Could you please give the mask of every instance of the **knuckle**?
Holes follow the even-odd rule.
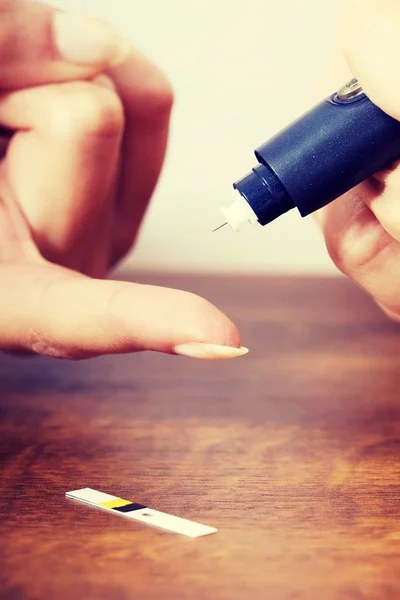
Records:
[[[375,221],[371,221],[371,214],[363,200],[359,191],[355,190],[343,196],[335,202],[323,208],[318,215],[318,221],[324,236],[326,247],[331,260],[341,272],[354,278],[357,273],[370,265],[383,243],[386,243],[386,238],[381,235],[380,229],[376,230],[374,225]]]
[[[349,260],[351,255],[345,247],[345,245],[329,238],[325,238],[326,245],[329,256],[340,272],[347,274],[350,269]]]
[[[50,309],[54,301],[52,295],[57,288],[65,283],[70,279],[71,275],[63,273],[55,277],[48,265],[38,275],[36,283],[38,287],[38,292],[32,300],[33,305],[31,322],[27,323],[24,334],[24,348],[28,351],[38,355],[61,359],[71,359],[76,360],[88,358],[94,355],[79,343],[73,332],[65,324],[66,319],[62,319]]]
[[[77,82],[73,84],[68,84],[61,93],[59,100],[54,106],[52,113],[53,124],[58,131],[62,130],[70,133],[75,131],[79,134],[90,134],[107,137],[114,137],[122,134],[124,127],[124,111],[122,103],[118,95],[113,90],[91,83]]]
[[[336,232],[333,235],[325,234],[325,241],[328,253],[331,259],[338,269],[343,273],[349,275],[353,272],[359,270],[368,260],[365,253],[365,249],[356,237],[351,231],[347,230],[348,231]]]
[[[156,120],[165,118],[169,116],[173,105],[174,97],[173,89],[168,79],[162,74],[157,72],[157,74],[149,80],[147,85],[144,86],[141,95],[141,110],[142,116]]]
[[[153,91],[152,104],[153,110],[164,113],[170,111],[173,105],[174,97],[173,90],[171,85],[169,81],[165,77],[161,77],[158,83],[155,87]]]
[[[107,323],[111,323],[113,327],[118,325],[122,314],[119,309],[120,305],[124,303],[124,299],[125,295],[129,295],[131,290],[131,284],[124,282],[114,282],[113,290],[110,288],[109,292],[105,297],[104,302],[101,308],[100,312],[102,316],[102,322]]]
[[[117,92],[117,89],[116,85],[111,77],[103,73],[94,77],[92,81],[97,85],[115,92]]]
[[[357,232],[348,231],[332,237],[325,236],[326,245],[330,257],[338,269],[344,274],[356,279],[378,268],[378,263],[385,260],[387,254],[391,252],[393,248],[393,239],[389,234],[382,232],[378,238],[374,238],[368,239]]]

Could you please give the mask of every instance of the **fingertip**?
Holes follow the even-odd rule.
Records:
[[[105,318],[110,328],[114,330],[114,336],[121,332],[130,345],[134,344],[139,349],[174,354],[177,346],[190,343],[201,344],[208,344],[236,349],[241,348],[241,336],[236,326],[227,316],[211,303],[199,296],[185,291],[162,287],[134,284],[124,284],[107,305],[107,314]]]
[[[179,300],[181,303],[181,310],[186,313],[187,321],[185,329],[181,331],[179,335],[184,338],[181,343],[190,342],[194,342],[217,345],[226,347],[237,348],[241,348],[241,336],[237,327],[228,316],[213,304],[204,298],[195,294],[184,292],[177,290],[171,290],[179,295]]]
[[[127,60],[131,50],[129,42],[125,39],[110,25],[95,18],[80,14],[75,14],[67,12],[58,11],[53,13],[53,32],[54,42],[58,52],[62,59],[73,64],[83,65],[97,68],[105,68],[109,66],[121,64]]]

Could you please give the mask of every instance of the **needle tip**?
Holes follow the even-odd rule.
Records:
[[[224,227],[229,223],[226,222],[222,224],[213,230],[211,231],[214,232],[215,232]]]

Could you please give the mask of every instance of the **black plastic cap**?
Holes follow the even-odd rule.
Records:
[[[258,220],[261,225],[265,225],[274,220],[286,212],[295,207],[295,205],[278,179],[271,169],[261,164],[256,167],[243,178],[234,183],[234,186],[244,198],[257,216]]]

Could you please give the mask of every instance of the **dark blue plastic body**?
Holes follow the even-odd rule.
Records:
[[[303,217],[313,212],[337,198],[395,160],[400,158],[400,122],[390,117],[375,105],[364,95],[348,101],[341,101],[334,95],[321,103],[256,150],[255,154],[260,164],[249,174],[234,184],[253,209],[262,225],[266,224],[296,206]]]

